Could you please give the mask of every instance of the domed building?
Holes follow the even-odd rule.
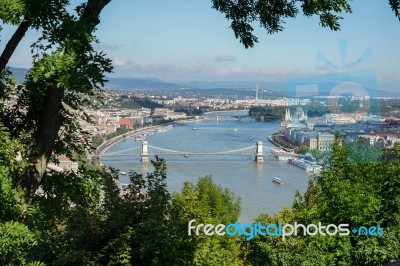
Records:
[[[298,105],[295,110],[292,116],[288,107],[286,110],[285,117],[283,121],[281,123],[281,127],[284,128],[303,128],[307,127],[307,123],[308,117],[301,106],[299,105]]]
[[[299,121],[300,122],[304,122],[308,119],[307,114],[306,115],[302,107],[299,105],[298,107],[297,105],[294,115],[294,119]]]

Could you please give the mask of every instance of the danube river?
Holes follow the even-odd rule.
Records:
[[[194,182],[200,177],[207,175],[211,175],[216,183],[227,188],[241,198],[241,211],[240,222],[250,222],[260,214],[264,212],[270,214],[277,212],[284,206],[291,206],[296,189],[303,193],[306,189],[309,176],[306,171],[270,156],[266,157],[263,163],[256,163],[253,156],[209,156],[199,155],[186,157],[182,155],[166,155],[167,167],[167,185],[170,192],[181,190],[184,181],[188,180]],[[209,114],[206,120],[184,124],[165,132],[157,132],[146,138],[150,145],[166,149],[191,152],[215,152],[231,150],[255,146],[257,141],[262,141],[265,146],[274,147],[268,141],[267,136],[276,131],[279,126],[279,122],[257,122],[247,117],[239,120],[233,117],[222,117],[217,121],[214,114]],[[148,172],[153,170],[151,164],[142,164],[139,157],[120,156],[122,157],[102,157],[103,164],[117,168],[124,172],[134,171],[139,172]],[[111,147],[108,152],[118,151],[140,146],[141,142],[136,142],[132,139],[126,139]],[[120,175],[120,183],[124,184],[129,183],[129,175]],[[284,180],[283,186],[272,182],[272,177],[278,177]],[[245,113],[235,113],[232,115],[242,115]]]

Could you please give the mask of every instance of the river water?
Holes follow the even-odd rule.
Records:
[[[291,206],[296,189],[303,193],[306,189],[309,176],[307,172],[283,161],[278,161],[274,156],[267,156],[263,163],[256,163],[253,156],[214,156],[206,155],[190,156],[186,158],[182,155],[165,155],[167,166],[167,185],[170,192],[181,190],[184,181],[188,180],[195,183],[198,178],[207,175],[211,175],[216,183],[227,188],[241,198],[241,214],[239,218],[240,223],[250,222],[260,214],[264,212],[270,214],[277,212],[284,206]],[[206,120],[188,123],[165,132],[157,132],[146,138],[150,145],[171,150],[194,152],[215,152],[231,150],[255,146],[257,141],[262,141],[266,147],[274,147],[267,139],[268,135],[275,132],[279,126],[279,122],[257,122],[247,117],[239,119],[232,117],[228,117],[229,113],[218,114],[225,115],[216,121],[215,114],[210,114]],[[103,164],[114,167],[123,171],[149,172],[153,169],[150,163],[146,164],[141,163],[139,157],[119,156],[121,157],[102,157]],[[111,147],[108,152],[118,151],[140,146],[141,142],[136,142],[132,139],[126,139]],[[284,179],[284,185],[277,184],[271,181],[274,176]],[[129,183],[129,175],[120,175],[120,183]],[[245,113],[232,113],[232,115],[242,115]]]

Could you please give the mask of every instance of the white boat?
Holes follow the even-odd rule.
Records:
[[[138,137],[135,137],[135,141],[143,141],[144,139],[144,138],[140,136],[136,136]]]
[[[233,131],[237,131],[239,129],[235,128],[234,127]]]
[[[184,157],[187,158],[190,156],[187,154],[185,154]]]
[[[122,171],[121,170],[120,175],[127,175],[127,173]]]
[[[167,125],[169,126],[165,126],[158,128],[158,132],[165,132],[174,128],[173,127],[172,125]]]
[[[275,177],[271,180],[274,182],[278,184],[284,184],[283,180],[277,177]]]
[[[197,130],[197,128],[195,127],[193,127],[192,130]]]

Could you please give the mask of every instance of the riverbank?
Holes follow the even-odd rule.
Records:
[[[286,146],[281,145],[282,141],[279,137],[279,141],[278,138],[278,136],[282,136],[281,134],[277,132],[270,135],[268,137],[269,142],[278,147],[286,151],[287,152],[294,152],[294,150],[293,148],[289,148]],[[284,141],[283,143],[285,143]]]
[[[310,173],[314,173],[315,174],[320,173],[323,168],[322,165],[320,165],[312,159],[313,160],[308,160],[300,158],[293,157],[286,160],[290,164],[300,168]],[[277,132],[268,136],[268,138],[269,142],[278,147],[279,147],[288,152],[293,152],[296,150],[294,149],[290,149],[279,144],[280,143],[285,143],[288,145],[294,146],[292,144],[287,142],[282,134],[278,132]]]
[[[210,111],[204,112],[204,115],[207,115],[215,113],[225,113],[240,112],[249,112],[249,109],[243,109],[239,110],[226,110],[216,111],[218,110],[214,111]]]
[[[179,120],[173,121],[159,125],[155,125],[141,127],[141,128],[133,130],[115,137],[106,141],[99,146],[96,150],[96,155],[101,155],[105,153],[109,148],[123,140],[129,137],[135,138],[136,136],[141,135],[149,131],[158,131],[158,130],[168,126],[183,123],[181,124],[188,123],[201,121],[204,119],[200,118],[190,118],[192,119]]]

